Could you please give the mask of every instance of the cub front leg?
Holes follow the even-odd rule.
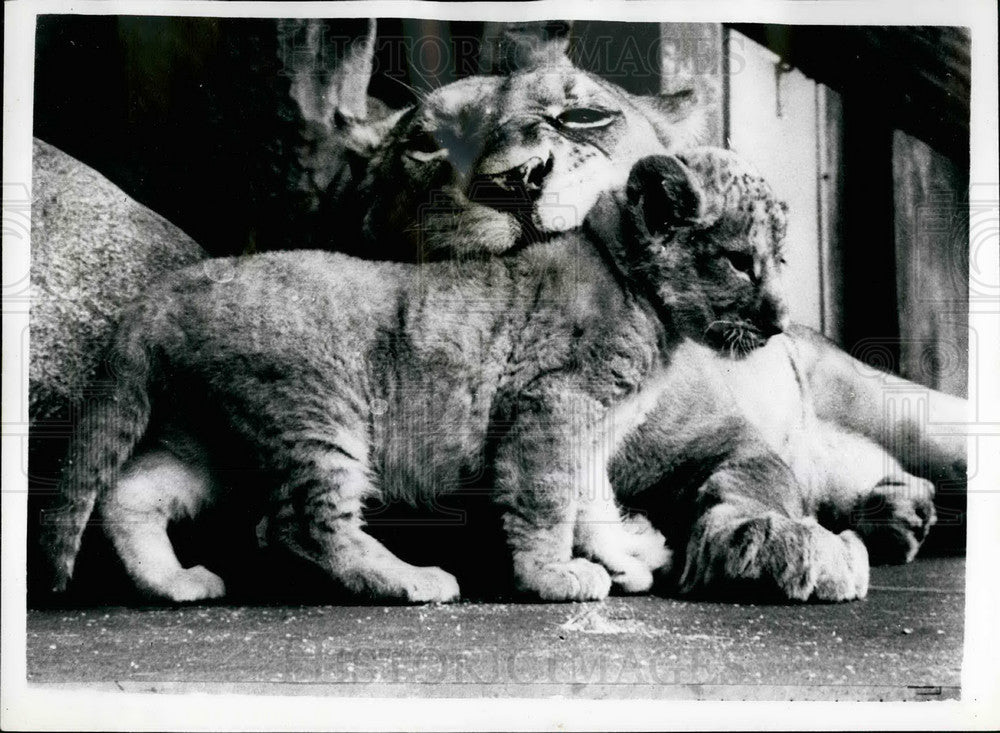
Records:
[[[504,510],[504,527],[512,556],[516,589],[545,601],[571,601],[598,600],[608,596],[614,575],[616,585],[630,592],[647,591],[652,584],[650,563],[661,564],[662,554],[648,552],[646,537],[640,540],[625,531],[607,476],[607,464],[611,451],[601,427],[605,410],[598,402],[577,395],[565,394],[550,399],[542,409],[536,406],[517,416],[511,429],[499,447],[496,462],[496,498]]]
[[[320,567],[339,586],[353,595],[371,600],[410,603],[446,602],[457,600],[460,594],[457,579],[438,567],[419,567],[404,562],[362,528],[362,501],[375,491],[362,464],[341,452],[319,452],[306,456],[296,455],[298,467],[282,491],[282,499],[268,527],[269,540]]]

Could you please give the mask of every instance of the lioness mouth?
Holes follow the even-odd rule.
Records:
[[[468,198],[472,201],[506,212],[523,215],[530,212],[541,195],[544,181],[553,168],[554,156],[550,153],[546,160],[537,156],[516,167],[498,173],[478,174],[473,177],[468,188]]]

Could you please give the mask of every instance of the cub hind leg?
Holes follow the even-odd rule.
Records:
[[[205,463],[192,458],[183,461],[164,449],[155,449],[135,456],[124,468],[120,478],[100,500],[98,511],[105,533],[111,541],[129,576],[139,590],[154,597],[179,602],[188,602],[222,597],[225,593],[225,585],[221,578],[202,566],[183,568],[178,560],[167,533],[169,522],[185,517],[193,517],[208,503],[214,500],[217,488]]]
[[[605,482],[605,488],[596,496],[584,496],[578,514],[573,547],[579,554],[603,565],[610,573],[613,586],[623,593],[643,593],[652,587],[655,573],[666,573],[670,568],[672,555],[662,534],[652,526],[646,518],[639,515],[623,518],[621,510],[611,494],[613,490],[609,482]]]
[[[836,535],[820,525],[813,518],[789,516],[772,510],[747,511],[745,507],[723,503],[712,508],[699,519],[687,550],[686,564],[681,579],[681,591],[685,593],[704,593],[729,597],[743,597],[747,594],[791,600],[844,601],[865,598],[869,580],[869,556],[859,537],[849,529]]]
[[[289,449],[294,466],[280,490],[267,526],[268,542],[276,544],[318,566],[337,584],[355,596],[377,600],[389,600],[407,603],[445,602],[458,600],[460,587],[454,576],[437,567],[419,567],[404,562],[363,529],[362,510],[365,498],[375,493],[366,466],[347,451],[330,446],[317,446],[306,439]],[[355,452],[364,454],[363,446],[356,446]]]

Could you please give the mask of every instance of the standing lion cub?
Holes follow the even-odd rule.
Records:
[[[207,482],[175,483],[165,496],[155,482],[132,481],[128,462],[140,445],[170,447],[171,436],[190,435],[215,459],[253,469],[255,483],[266,485],[267,539],[320,566],[336,584],[362,597],[417,602],[454,600],[460,595],[456,578],[438,568],[408,565],[363,530],[362,509],[366,499],[415,501],[460,487],[463,476],[490,475],[493,498],[501,509],[515,585],[528,596],[557,601],[600,599],[615,585],[629,593],[651,587],[652,571],[670,560],[659,535],[633,535],[624,528],[608,477],[608,463],[618,445],[661,397],[672,352],[684,337],[721,341],[738,350],[757,346],[782,328],[785,310],[774,278],[784,231],[784,209],[764,182],[725,151],[703,149],[678,157],[647,157],[633,168],[625,194],[603,196],[585,228],[491,261],[419,266],[368,262],[326,252],[275,253],[187,268],[152,288],[123,317],[109,355],[109,389],[78,428],[59,490],[65,505],[46,525],[56,589],[68,583],[84,526],[96,502],[105,529],[136,585],[150,595],[180,601],[223,595],[223,581],[203,567],[181,568],[166,533],[170,520],[196,515],[214,500]]]

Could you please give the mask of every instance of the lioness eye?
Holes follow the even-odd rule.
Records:
[[[425,132],[421,132],[411,138],[408,142],[405,154],[412,159],[423,162],[445,157],[449,154],[447,148],[442,147],[433,136]]]
[[[734,269],[740,272],[750,275],[752,279],[754,272],[754,259],[752,255],[741,252],[732,251],[724,253],[726,258]]]
[[[595,128],[607,126],[615,119],[615,113],[603,110],[588,108],[576,108],[563,111],[557,118],[558,123],[564,127],[580,129],[587,128]]]

